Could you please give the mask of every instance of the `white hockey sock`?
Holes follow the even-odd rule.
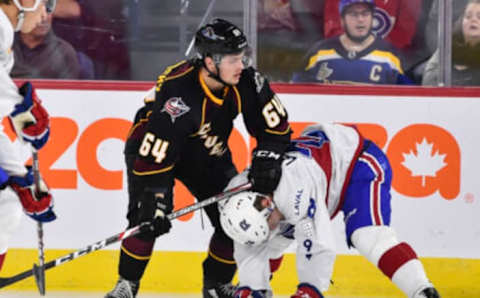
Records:
[[[422,263],[417,259],[413,259],[402,265],[392,276],[392,282],[396,284],[400,289],[410,297],[414,297],[414,294],[419,290],[427,287],[432,286],[427,277],[424,270]]]

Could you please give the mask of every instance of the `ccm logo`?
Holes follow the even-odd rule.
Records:
[[[275,159],[280,159],[281,155],[279,153],[271,152],[273,151],[263,150],[258,150],[253,154],[257,157],[261,157]]]

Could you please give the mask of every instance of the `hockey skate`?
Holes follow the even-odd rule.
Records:
[[[115,287],[113,290],[106,294],[105,298],[135,298],[138,291],[139,286],[139,282],[137,280],[136,282],[127,280],[122,278],[119,278]]]
[[[213,287],[209,288],[208,289],[204,287],[202,293],[203,291],[203,298],[233,298],[235,293],[238,287],[230,283],[225,283],[227,284],[218,284]]]
[[[203,298],[227,298],[234,297],[235,292],[238,288],[239,287],[230,283],[226,283],[228,284],[219,284],[216,286],[212,288],[208,289],[203,288]],[[264,290],[266,291],[262,291],[263,297],[268,298],[272,298],[273,296],[273,292],[269,290]]]
[[[432,298],[440,298],[440,296],[438,292],[435,288],[431,287],[427,288],[426,288],[420,292],[419,297]]]

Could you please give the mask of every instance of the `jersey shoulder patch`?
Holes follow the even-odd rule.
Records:
[[[176,64],[167,67],[164,72],[160,75],[159,75],[157,79],[155,91],[159,92],[165,82],[173,80],[184,76],[191,72],[195,67],[190,61],[184,60]]]

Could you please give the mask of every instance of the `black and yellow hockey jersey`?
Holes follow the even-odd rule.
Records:
[[[231,155],[227,142],[233,127],[233,121],[239,114],[243,115],[245,125],[249,133],[257,139],[258,147],[283,152],[288,145],[291,133],[287,112],[265,78],[252,67],[243,70],[239,83],[235,86],[227,86],[218,94],[211,93],[200,75],[200,68],[191,61],[183,61],[168,68],[158,79],[155,89],[155,102],[146,101],[146,105],[138,111],[135,121],[127,140],[125,151],[127,155],[135,154],[136,158],[132,168],[133,175],[142,181],[142,185],[171,186],[174,177],[187,177],[191,180],[202,180],[224,161],[231,164]]]

